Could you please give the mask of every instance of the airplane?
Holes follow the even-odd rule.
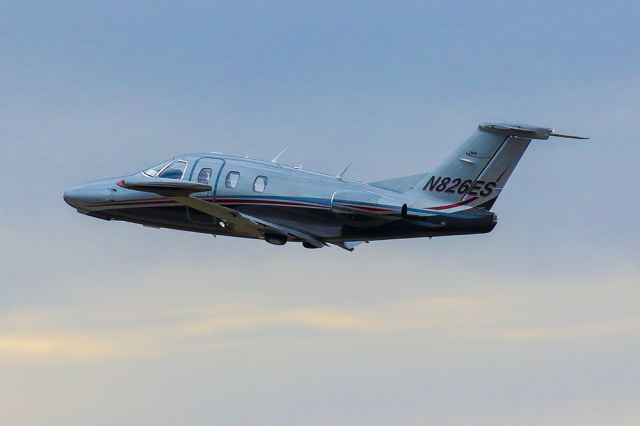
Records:
[[[499,122],[486,122],[478,125],[477,130],[443,162],[430,172],[367,183],[344,178],[348,166],[336,176],[309,171],[279,163],[283,151],[270,162],[215,153],[181,155],[136,174],[103,180],[71,188],[64,193],[64,200],[82,214],[101,219],[125,221],[157,228],[165,228],[225,236],[259,239],[275,245],[297,242],[308,248],[321,248],[331,244],[352,252],[360,243],[381,240],[489,233],[497,225],[497,216],[491,209],[523,154],[532,140],[546,140],[552,137],[589,139],[584,137],[559,133],[549,128]]]

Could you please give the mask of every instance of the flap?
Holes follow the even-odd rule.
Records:
[[[318,248],[322,247],[326,244],[313,236],[301,231],[276,224],[260,219],[220,205],[197,198],[188,196],[176,196],[170,198],[184,205],[212,216],[223,221],[235,231],[249,236],[261,238],[268,232],[298,239]]]

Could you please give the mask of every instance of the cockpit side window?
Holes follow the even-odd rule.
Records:
[[[150,177],[154,177],[168,164],[174,160],[168,160],[148,169],[144,170],[143,173],[148,176]]]
[[[161,171],[157,176],[161,178],[176,179],[182,179],[182,178],[187,166],[187,162],[180,160],[176,160],[171,163]]]

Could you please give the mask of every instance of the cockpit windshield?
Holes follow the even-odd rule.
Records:
[[[144,171],[144,174],[150,177],[155,177],[171,179],[182,179],[184,173],[187,167],[187,162],[182,160],[170,160],[165,162]]]
[[[167,160],[155,166],[150,168],[143,171],[144,174],[150,177],[154,177],[167,165],[173,161],[174,160]]]
[[[176,179],[182,179],[182,178],[187,166],[187,162],[180,160],[176,160],[171,163],[160,172],[157,176],[161,178]]]

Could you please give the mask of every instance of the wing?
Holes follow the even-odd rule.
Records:
[[[161,178],[155,178],[153,179],[137,177],[132,177],[117,182],[118,186],[129,189],[145,192],[155,193],[162,196],[169,196],[188,195],[197,192],[211,191],[212,187],[209,185],[173,179]]]
[[[298,239],[314,247],[320,248],[327,245],[313,236],[301,231],[266,221],[214,203],[190,195],[196,192],[211,191],[211,186],[192,182],[158,178],[154,179],[142,178],[128,178],[117,183],[124,188],[145,192],[155,193],[189,207],[214,217],[222,221],[234,231],[250,237],[261,238],[270,233]]]

